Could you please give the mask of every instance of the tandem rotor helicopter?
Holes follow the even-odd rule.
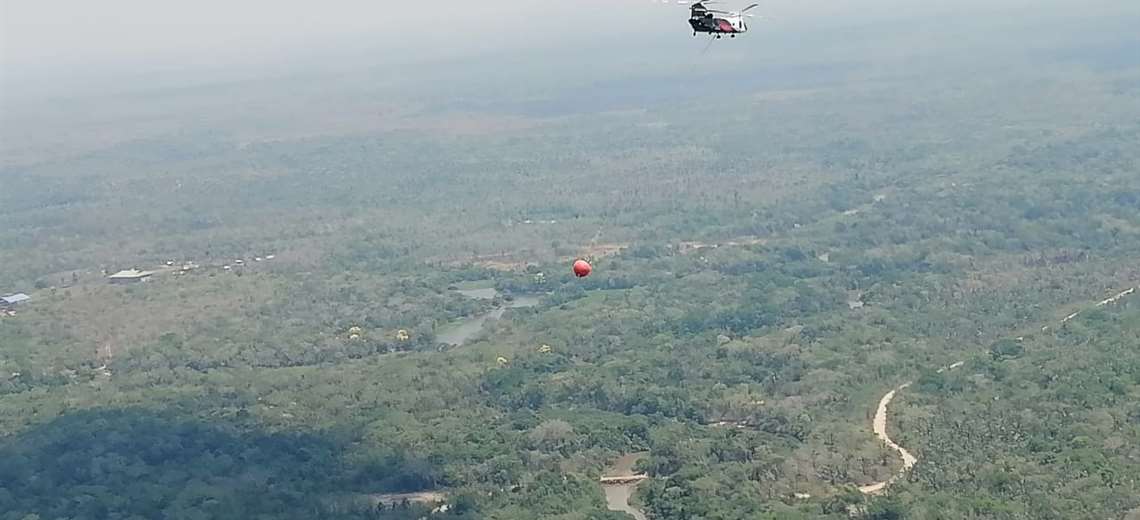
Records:
[[[748,31],[748,25],[745,18],[750,18],[755,16],[746,12],[760,5],[754,3],[738,11],[729,11],[710,9],[705,5],[717,4],[716,0],[699,0],[690,4],[690,0],[679,0],[677,4],[688,4],[690,11],[689,23],[693,31],[694,38],[698,33],[705,33],[719,39],[726,35],[733,38]]]

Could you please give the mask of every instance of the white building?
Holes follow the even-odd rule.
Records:
[[[0,297],[0,308],[12,307],[27,302],[31,298],[27,295],[22,293],[19,293],[8,296]]]
[[[147,281],[153,273],[152,271],[142,271],[135,269],[131,269],[129,270],[124,270],[114,274],[109,277],[110,282],[114,284],[122,284],[142,282]]]

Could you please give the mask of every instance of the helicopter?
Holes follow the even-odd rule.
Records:
[[[707,8],[705,4],[714,3],[709,0],[700,0],[690,5],[690,16],[689,23],[692,28],[694,37],[699,33],[707,33],[719,39],[726,34],[733,38],[748,31],[748,26],[744,18],[754,16],[746,12],[760,5],[755,3],[737,11],[721,11]],[[680,3],[688,3],[684,1]]]

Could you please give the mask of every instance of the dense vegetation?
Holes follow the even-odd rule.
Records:
[[[898,488],[899,502],[922,518],[1090,518],[1102,516],[1105,510],[1120,511],[1134,508],[1138,491],[1133,476],[1137,474],[1136,448],[1128,441],[1137,435],[1137,410],[1135,397],[1140,387],[1137,347],[1140,343],[1140,310],[1134,303],[1122,309],[1089,311],[1055,334],[1027,336],[1021,341],[1004,340],[1020,346],[977,356],[959,372],[925,375],[898,423],[900,436],[921,449],[926,462],[918,467],[909,484]]]
[[[599,112],[570,85],[536,102],[479,92],[488,103],[474,111],[469,97],[441,92],[383,92],[392,96],[437,96],[446,108],[394,114],[379,129],[360,122],[268,129],[282,115],[265,113],[239,127],[188,122],[180,131],[150,131],[124,115],[119,141],[49,153],[12,148],[0,176],[0,292],[28,291],[34,300],[0,322],[0,519],[271,518],[443,518],[615,520],[596,479],[617,455],[648,450],[641,467],[652,475],[634,497],[653,520],[771,518],[1118,518],[1140,505],[1136,446],[1140,445],[1140,295],[1059,321],[1140,281],[1140,72],[1133,63],[1107,68],[1008,57],[906,78],[850,63],[784,71],[784,83],[726,97]],[[919,465],[883,497],[864,496],[854,488],[895,475],[901,462],[870,433],[869,417],[883,392],[910,379],[916,382],[895,401],[891,435],[919,456]],[[460,347],[437,341],[448,325],[505,303],[464,297],[454,288],[493,285],[506,295],[542,294],[537,307],[511,309]],[[165,271],[143,285],[108,286],[101,271],[162,265],[168,260],[201,264],[184,276]],[[411,504],[376,508],[376,495],[435,490],[446,493],[448,508]],[[155,105],[176,121],[200,109],[175,93],[156,92]],[[566,258],[594,255],[596,275],[572,280]],[[196,93],[219,113],[243,86]],[[960,359],[968,362],[955,372],[933,371]],[[345,106],[368,102],[340,91]]]

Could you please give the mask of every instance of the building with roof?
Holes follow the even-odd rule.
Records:
[[[135,269],[131,269],[129,270],[124,270],[109,276],[109,281],[114,284],[127,284],[147,281],[153,273],[152,271],[142,271]]]
[[[19,293],[8,296],[0,297],[0,307],[10,307],[24,303],[31,299],[28,295],[22,293]]]

